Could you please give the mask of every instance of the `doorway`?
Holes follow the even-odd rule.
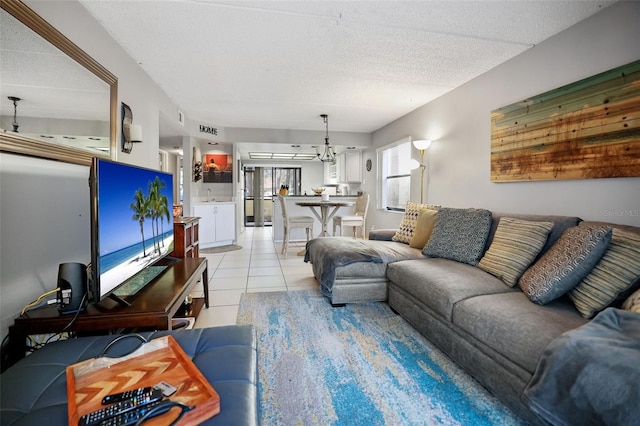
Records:
[[[283,186],[288,186],[288,195],[300,195],[301,189],[301,167],[264,167],[244,166],[244,186],[245,190],[244,201],[244,210],[245,214],[244,221],[245,226],[272,226],[273,220],[273,207],[274,197],[278,195],[279,189]]]

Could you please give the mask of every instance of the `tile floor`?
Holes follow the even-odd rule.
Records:
[[[241,295],[246,292],[285,291],[319,288],[313,275],[311,265],[303,262],[303,257],[296,254],[304,248],[304,242],[290,243],[286,257],[280,254],[281,244],[272,242],[272,227],[249,227],[239,237],[238,243],[243,249],[219,254],[200,254],[208,259],[210,308],[203,308],[196,321],[195,328],[235,324]],[[202,297],[202,286],[191,295],[195,297]]]

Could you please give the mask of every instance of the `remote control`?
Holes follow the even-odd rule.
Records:
[[[111,418],[148,405],[152,403],[160,401],[163,398],[162,391],[158,390],[153,390],[150,394],[139,397],[134,397],[130,399],[115,403],[99,410],[87,414],[81,417],[79,421],[79,426],[93,426],[102,424],[106,420]]]
[[[153,389],[150,387],[145,387],[141,388],[135,389],[119,393],[108,395],[103,398],[102,403],[104,405],[115,403],[123,401],[137,397],[139,398],[151,393]]]
[[[158,401],[144,406],[140,406],[134,409],[106,419],[97,424],[100,426],[127,426],[134,425],[146,414],[151,410],[168,401]],[[147,418],[151,418],[165,413],[173,407],[172,405],[167,405],[159,408]]]

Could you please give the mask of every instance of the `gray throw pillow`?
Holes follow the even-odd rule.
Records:
[[[441,208],[438,212],[431,236],[423,250],[423,254],[429,257],[445,258],[472,265],[476,265],[482,256],[491,225],[492,216],[490,211],[482,209],[467,209]]]
[[[601,226],[576,226],[567,229],[550,249],[532,266],[523,274],[518,283],[521,289],[529,298],[533,302],[543,305],[560,297],[576,286],[593,268],[600,260],[610,243],[612,232],[611,227]]]

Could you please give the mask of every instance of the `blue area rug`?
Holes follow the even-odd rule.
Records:
[[[242,294],[237,324],[254,324],[258,331],[260,410],[261,425],[271,425],[517,425],[521,421],[494,397],[384,303],[351,304],[335,309],[318,290]]]

